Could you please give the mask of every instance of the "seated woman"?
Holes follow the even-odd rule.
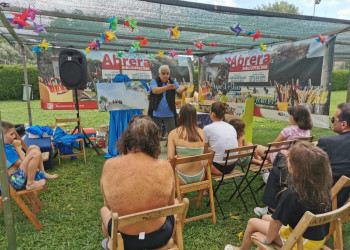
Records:
[[[230,245],[225,246],[225,250],[238,249],[251,249],[253,243],[251,239],[255,239],[265,244],[270,244],[274,242],[280,246],[282,246],[307,210],[315,214],[324,213],[330,211],[331,207],[330,191],[332,182],[332,174],[328,155],[321,149],[309,142],[301,141],[294,146],[289,150],[288,167],[291,176],[291,180],[288,184],[288,189],[284,191],[276,209],[273,215],[265,215],[263,219],[253,218],[249,220],[245,232],[242,244],[240,248],[236,248]],[[320,249],[323,245],[329,230],[329,225],[322,225],[308,228],[303,235],[303,245],[304,249]]]
[[[306,107],[301,105],[296,106],[292,106],[288,108],[289,120],[292,125],[285,127],[278,136],[273,142],[279,142],[296,139],[297,138],[307,137],[310,136],[310,130],[312,129],[313,125],[310,114]],[[268,148],[259,144],[256,150],[257,154],[261,157],[265,156],[265,152]],[[277,152],[268,155],[266,159],[273,163],[278,153],[278,152]]]
[[[181,157],[191,155],[196,155],[203,154],[204,148],[204,133],[202,129],[197,126],[197,117],[195,108],[190,104],[185,104],[180,110],[178,117],[178,127],[170,132],[168,139],[168,159],[173,159],[174,156]],[[189,164],[185,164],[177,165],[177,171],[180,178],[180,184],[187,184],[200,181],[204,179],[205,173],[204,164],[197,163],[199,164],[187,163]]]
[[[213,164],[211,168],[211,173],[215,175],[220,175],[229,173],[233,171],[236,165],[236,161],[232,160],[228,161],[226,167],[225,165],[224,156],[225,150],[234,148],[238,147],[237,134],[235,128],[229,124],[224,121],[223,122],[226,109],[226,104],[219,102],[214,102],[211,107],[210,117],[213,123],[208,125],[204,127],[205,141],[204,152],[207,153],[211,150],[215,150],[215,155],[213,160]]]

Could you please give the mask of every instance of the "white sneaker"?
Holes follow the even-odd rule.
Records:
[[[234,250],[237,249],[233,246],[229,244],[225,246],[224,250]]]
[[[271,172],[266,172],[262,174],[263,181],[266,183],[267,183],[270,173]]]
[[[268,212],[268,208],[267,206],[265,207],[255,207],[254,209],[254,213],[258,216],[262,217],[262,216],[267,214]]]

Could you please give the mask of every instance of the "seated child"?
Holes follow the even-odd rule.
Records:
[[[40,149],[36,146],[30,146],[27,151],[27,154],[24,153],[21,146],[21,142],[19,140],[15,140],[15,129],[14,125],[8,122],[3,121],[1,125],[2,125],[5,147],[5,151],[8,171],[9,181],[12,186],[15,190],[21,190],[26,183],[26,189],[29,190],[45,185],[45,180],[46,179],[54,179],[58,177],[57,173],[52,175],[45,172],[43,165],[42,155]],[[40,176],[45,177],[41,180]]]
[[[252,218],[248,221],[241,248],[236,248],[230,245],[225,246],[225,250],[237,249],[251,249],[253,243],[251,239],[255,239],[265,244],[270,244],[274,242],[282,247],[284,243],[290,236],[292,231],[296,226],[307,210],[315,214],[320,214],[330,211],[331,205],[330,191],[332,183],[332,174],[328,155],[321,149],[309,142],[301,141],[289,149],[289,156],[287,160],[288,169],[291,177],[288,183],[288,188],[284,191],[273,215],[265,215],[262,219]],[[303,245],[304,249],[321,249],[326,239],[329,229],[329,224],[309,227],[303,235]]]
[[[245,135],[245,124],[243,120],[239,119],[233,119],[228,122],[228,123],[234,127],[237,133],[238,146],[241,147],[245,146],[249,146],[254,145],[250,142],[246,143],[245,140],[244,133]],[[243,167],[248,165],[250,161],[251,156],[248,156],[240,158],[237,161],[237,165]],[[257,165],[261,165],[262,163],[262,161],[260,157],[259,158],[255,158],[256,156],[252,159],[252,163]],[[266,160],[264,164],[268,164],[270,162]]]

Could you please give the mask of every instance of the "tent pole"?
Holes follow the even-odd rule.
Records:
[[[26,54],[23,44],[21,47],[22,51],[23,67],[24,72],[25,88],[27,100],[28,115],[29,121],[29,126],[32,126],[32,117],[31,113],[30,98],[29,94],[28,77],[26,65]]]
[[[347,95],[346,102],[349,103],[350,101],[350,68],[349,70],[348,80],[347,91]]]
[[[3,140],[3,135],[2,126],[0,126],[0,156],[1,154],[0,161],[0,178],[2,197],[2,203],[4,208],[5,226],[8,242],[8,249],[14,250],[17,249],[16,237],[14,225],[13,211],[10,196],[8,177],[7,169],[6,164],[4,147]],[[1,111],[0,113],[0,123],[1,121]]]

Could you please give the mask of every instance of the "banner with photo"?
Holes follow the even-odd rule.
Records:
[[[157,56],[151,59],[149,55],[143,54],[133,54],[122,52],[103,51],[99,50],[86,55],[87,67],[87,84],[84,90],[78,90],[79,109],[98,109],[101,111],[107,111],[106,104],[120,99],[120,95],[113,98],[109,94],[110,100],[98,100],[96,88],[96,83],[112,83],[117,74],[122,73],[137,83],[131,84],[127,84],[125,88],[131,96],[135,96],[133,92],[142,92],[144,97],[144,88],[134,86],[141,86],[140,80],[145,81],[147,85],[154,78],[158,76],[158,72],[159,66],[165,64],[169,65],[171,72],[171,77],[177,80],[180,84],[193,83],[194,74],[192,61],[190,57],[176,58],[175,59],[165,56],[161,57]],[[38,53],[38,58],[37,62],[38,66],[39,89],[42,109],[63,110],[75,109],[75,96],[73,90],[68,90],[61,82],[59,75],[59,54],[62,49],[55,48],[49,51],[43,51],[43,53]],[[111,88],[120,88],[115,83],[110,86],[111,93],[117,93]],[[136,102],[131,105],[134,108],[144,108],[144,100],[140,106],[136,107]],[[126,101],[124,96],[124,103],[130,103]],[[98,102],[101,101],[100,108]],[[105,90],[105,87],[100,88]]]
[[[254,115],[279,120],[288,121],[289,116],[287,112],[288,106],[303,105],[308,109],[311,115],[315,126],[325,128],[329,126],[329,108],[324,106],[329,105],[327,101],[330,96],[328,84],[321,82],[322,68],[325,51],[325,45],[312,39],[276,45],[267,47],[265,52],[260,49],[256,49],[225,54],[207,56],[207,62],[203,64],[201,75],[205,76],[205,81],[201,81],[202,94],[205,94],[205,99],[217,100],[225,100],[229,102],[243,102],[247,97],[251,96],[255,97],[255,106]]]

